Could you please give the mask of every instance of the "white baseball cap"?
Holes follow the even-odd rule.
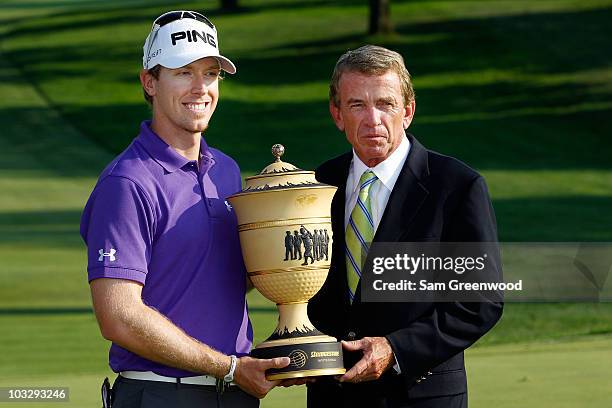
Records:
[[[169,69],[179,68],[205,57],[215,57],[219,62],[221,69],[231,74],[236,73],[236,68],[233,62],[219,53],[219,46],[216,28],[205,16],[200,13],[192,11],[169,11],[156,18],[143,46],[143,69],[150,69],[159,64]]]

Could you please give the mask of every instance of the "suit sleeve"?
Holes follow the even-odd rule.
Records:
[[[425,315],[408,326],[386,336],[400,365],[402,374],[410,384],[430,370],[469,347],[494,326],[501,316],[504,303],[484,301],[482,302],[455,302],[435,303],[430,314]],[[452,242],[497,242],[497,235],[495,217],[484,178],[478,176],[461,192],[456,193],[454,211],[448,215],[449,219],[444,228],[443,241]],[[498,262],[496,270],[491,273],[501,273],[501,267]]]

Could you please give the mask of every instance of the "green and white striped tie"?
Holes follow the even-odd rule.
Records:
[[[372,186],[379,178],[370,170],[366,170],[361,177],[359,181],[359,195],[355,206],[351,213],[345,234],[346,248],[346,264],[348,285],[349,299],[351,303],[353,302],[357,286],[361,277],[361,271],[370,245],[374,236],[374,228],[369,191]]]

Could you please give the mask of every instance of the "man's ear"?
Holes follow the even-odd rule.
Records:
[[[331,115],[333,120],[337,127],[340,131],[344,131],[345,127],[344,126],[344,122],[342,116],[342,114],[339,107],[337,107],[330,99],[329,106],[330,113]]]
[[[148,70],[142,69],[140,72],[140,80],[143,88],[147,93],[149,96],[153,97],[156,93],[156,89],[154,84],[155,80],[155,78],[150,74]]]
[[[415,100],[411,100],[406,106],[404,110],[403,124],[403,128],[406,129],[409,127],[415,114],[416,104]]]

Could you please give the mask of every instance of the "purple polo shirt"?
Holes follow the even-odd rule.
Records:
[[[143,284],[142,296],[144,303],[160,312],[191,336],[225,354],[245,355],[251,350],[252,329],[247,313],[246,294],[246,273],[241,254],[235,213],[226,200],[228,196],[241,190],[241,180],[238,166],[233,159],[201,141],[201,167],[181,156],[150,129],[150,121],[142,122],[139,136],[102,173],[85,207],[81,222],[81,234],[88,248],[88,269],[89,281],[99,278],[127,279]],[[129,370],[154,372],[161,375],[176,377],[194,376],[194,373],[165,366],[143,358],[113,343],[109,355],[111,369],[116,372]]]

